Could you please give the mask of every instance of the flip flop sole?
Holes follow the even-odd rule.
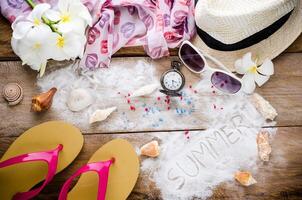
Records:
[[[129,195],[134,187],[138,177],[139,173],[139,162],[138,157],[134,149],[131,144],[127,141],[123,139],[116,139],[107,143],[97,150],[88,162],[89,163],[109,160],[113,157],[115,159],[114,163],[110,166],[108,182],[106,194],[106,200],[125,200]],[[81,175],[77,183],[69,193],[67,198],[70,200],[93,200],[97,199],[98,183],[99,179],[97,173],[93,172],[88,172]]]
[[[70,164],[74,160],[81,150],[84,140],[80,130],[70,124],[60,121],[52,121],[50,122],[46,122],[31,128],[18,137],[8,149],[1,159],[0,162],[19,155],[36,152],[52,150],[58,146],[58,144],[63,144],[63,149],[59,154],[58,164],[56,173],[60,172]],[[29,191],[34,186],[44,180],[48,170],[46,163],[37,161],[39,162],[32,162],[22,163],[3,168],[0,169],[0,200],[9,200],[18,192],[22,192]]]

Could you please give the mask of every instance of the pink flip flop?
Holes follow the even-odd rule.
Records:
[[[0,160],[0,200],[7,200],[11,199],[18,200],[25,200],[30,199],[38,195],[48,183],[52,180],[56,173],[60,172],[72,162],[81,150],[83,143],[83,137],[79,130],[70,124],[58,121],[52,121],[36,126],[28,130],[19,137],[16,140],[9,148]],[[43,181],[42,185],[36,188],[31,189],[40,182]]]
[[[59,200],[79,200],[83,199],[88,200],[125,200],[131,192],[137,180],[139,172],[139,161],[136,152],[130,143],[122,139],[115,139],[103,145],[100,149],[96,151],[87,164],[83,166],[72,175],[64,184],[60,193]],[[77,183],[72,190],[68,193],[69,188],[73,180],[81,175]],[[91,172],[97,172],[95,173],[89,173]]]
[[[68,191],[71,185],[73,180],[78,176],[79,176],[84,173],[92,171],[96,172],[99,177],[97,199],[100,200],[105,200],[106,193],[108,180],[109,170],[109,168],[114,161],[114,159],[102,162],[90,163],[83,166],[65,182],[60,193],[59,200],[65,200],[67,199]]]
[[[34,189],[26,192],[22,192],[16,193],[13,197],[14,200],[25,200],[30,199],[34,197],[40,193],[43,189],[53,178],[56,172],[59,152],[63,150],[63,145],[60,144],[53,150],[42,152],[40,152],[25,154],[0,162],[0,168],[8,167],[9,166],[19,164],[25,162],[42,161],[47,163],[48,168],[48,172],[45,179],[43,183],[40,187]]]

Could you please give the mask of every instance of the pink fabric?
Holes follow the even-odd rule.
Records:
[[[19,15],[28,15],[28,13],[32,10],[30,6],[29,7],[25,0],[0,0],[0,6],[1,14],[12,23]],[[48,3],[52,5],[55,5],[57,2],[57,0],[33,0],[36,4],[41,3]]]
[[[194,11],[194,0],[82,0],[93,16],[93,26],[87,30],[87,43],[85,52],[80,64],[84,68],[92,70],[97,68],[108,67],[112,55],[122,47],[139,46],[143,46],[147,54],[152,58],[158,58],[169,55],[168,48],[175,48],[184,40],[189,40],[195,34]],[[23,0],[1,0],[1,13],[12,22],[20,14],[28,12],[28,7]],[[46,2],[55,5],[58,0],[39,0],[39,2]]]

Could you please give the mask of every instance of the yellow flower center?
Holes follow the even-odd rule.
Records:
[[[60,36],[58,36],[57,41],[57,46],[61,48],[63,48],[65,43],[64,37]]]
[[[33,49],[35,49],[36,50],[41,48],[41,43],[37,42],[33,45]]]
[[[37,18],[35,18],[33,22],[35,26],[36,25],[37,26],[41,24],[41,21]]]
[[[248,71],[251,73],[255,73],[253,74],[257,73],[257,66],[251,66]]]
[[[61,14],[61,21],[64,23],[68,22],[72,19],[71,18],[69,13],[65,13]]]

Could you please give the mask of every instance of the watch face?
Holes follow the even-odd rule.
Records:
[[[183,86],[184,82],[183,78],[180,73],[179,73],[175,71],[169,71],[163,76],[162,83],[163,85],[166,89],[175,91],[180,90]]]

